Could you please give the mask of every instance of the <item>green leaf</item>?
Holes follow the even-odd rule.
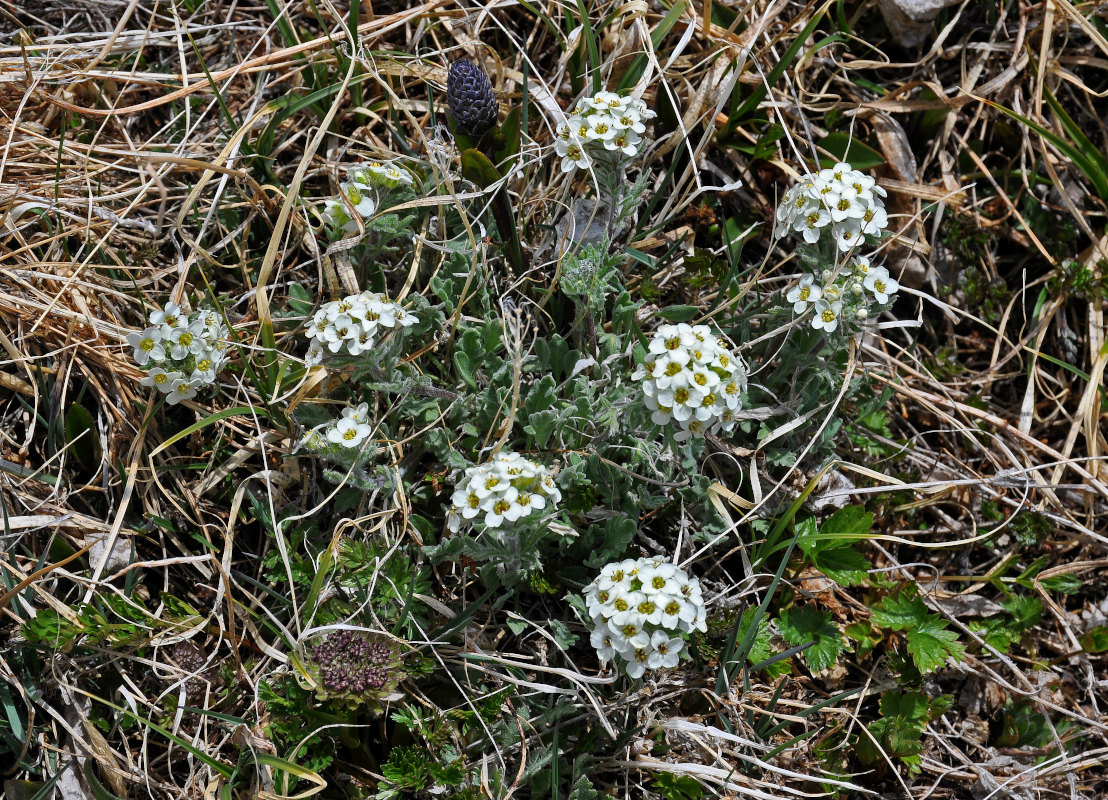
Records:
[[[456,348],[454,352],[454,364],[457,375],[461,378],[464,383],[472,389],[476,389],[477,386],[470,357],[466,352]]]
[[[1079,640],[1083,649],[1088,653],[1100,653],[1108,651],[1108,626],[1098,626],[1091,629],[1081,636]]]
[[[653,783],[659,790],[665,800],[698,800],[703,797],[704,788],[696,779],[691,776],[665,772],[660,772]]]
[[[1047,140],[1073,161],[1076,166],[1093,182],[1095,191],[1101,199],[1108,200],[1108,175],[1100,167],[1098,159],[1091,157],[1052,131],[1036,123],[1030,119],[997,103],[982,98],[981,101],[1022,124],[1034,131]]]
[[[842,534],[846,538],[863,538],[869,534],[872,528],[874,520],[873,514],[865,510],[863,506],[857,505],[851,505],[838,510],[820,526],[820,533],[829,537]]]
[[[1046,590],[1059,592],[1063,594],[1070,595],[1076,594],[1082,587],[1082,581],[1075,574],[1068,573],[1057,576],[1041,579],[1040,583]]]
[[[778,627],[784,639],[790,644],[795,646],[814,641],[814,645],[805,651],[805,658],[810,669],[815,673],[833,665],[838,655],[844,648],[842,637],[829,612],[821,611],[812,606],[790,608],[783,612],[778,621]]]
[[[849,587],[863,583],[867,577],[870,563],[866,557],[849,545],[821,549],[813,559],[815,566],[830,578],[840,585]]]
[[[922,600],[915,596],[912,586],[904,586],[901,590],[889,595],[873,607],[872,621],[881,627],[896,631],[903,631],[920,625],[929,613]]]
[[[464,151],[461,156],[462,170],[463,177],[471,181],[482,188],[487,188],[501,179],[501,175],[488,157],[478,150],[471,148]]]
[[[698,306],[688,305],[672,305],[659,310],[656,314],[669,321],[674,322],[686,322],[692,319],[702,312]]]
[[[831,167],[837,162],[849,162],[854,169],[865,170],[884,165],[886,160],[879,152],[846,133],[842,132],[836,132],[828,135],[818,142],[818,146],[829,152],[833,158],[820,158],[820,164],[824,167]]]
[[[499,171],[503,174],[509,174],[521,148],[520,107],[512,107],[499,131],[496,132],[494,142],[494,154]]]
[[[581,775],[574,784],[569,796],[569,800],[597,800],[600,796],[588,777],[585,775]]]
[[[958,643],[957,633],[946,629],[947,623],[934,615],[931,615],[915,628],[907,632],[906,636],[909,652],[921,674],[942,667],[950,656],[959,661],[964,652],[964,647]]]
[[[861,621],[846,626],[844,633],[848,638],[858,643],[855,648],[855,652],[858,658],[862,658],[874,649],[883,639],[883,634],[872,626],[869,621]]]
[[[64,427],[66,442],[79,464],[88,472],[95,472],[101,465],[102,450],[99,438],[96,433],[90,413],[80,403],[73,403],[65,414]]]
[[[924,722],[928,719],[929,703],[927,696],[917,692],[902,692],[890,691],[882,695],[880,702],[881,714],[886,717],[899,716],[909,720]]]
[[[747,654],[747,662],[752,665],[759,665],[771,658],[773,654],[772,641],[772,635],[769,628],[769,620],[764,615],[759,621],[758,629],[752,641]],[[756,607],[748,607],[743,613],[739,624],[738,637],[744,637],[750,628],[754,618]]]

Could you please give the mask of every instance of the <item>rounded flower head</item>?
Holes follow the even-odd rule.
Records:
[[[779,237],[795,234],[801,237],[806,244],[814,245],[826,237],[835,242],[840,252],[849,252],[864,244],[866,237],[880,237],[888,222],[882,199],[886,192],[875,183],[874,179],[843,162],[814,174],[803,175],[784,195],[777,209],[775,234]]]
[[[313,342],[308,357],[309,363],[318,363],[324,355],[324,346],[331,353],[353,356],[372,350],[390,329],[408,327],[416,323],[418,318],[397,304],[386,300],[382,294],[366,291],[323,304],[315,313],[307,324],[304,335]]]
[[[384,702],[400,698],[397,692],[399,684],[407,675],[402,669],[403,659],[398,645],[384,636],[364,631],[339,630],[323,635],[305,648],[305,668],[314,682],[317,695],[322,699],[351,708],[361,706],[380,713]]]
[[[640,99],[621,96],[612,92],[602,91],[592,96],[580,99],[565,123],[557,127],[554,152],[561,161],[561,170],[567,173],[579,168],[586,169],[592,166],[593,159],[599,157],[609,161],[613,158],[634,158],[643,148],[643,134],[646,128],[644,123],[656,115]]]
[[[642,381],[643,399],[655,425],[674,427],[674,438],[678,441],[710,433],[731,431],[737,421],[734,414],[741,408],[741,395],[746,391],[746,373],[740,361],[720,339],[706,326],[693,326],[682,324],[661,326],[649,344],[647,355],[642,365],[632,375],[633,380]]]
[[[218,374],[225,363],[229,332],[220,315],[211,309],[201,308],[187,315],[175,304],[170,301],[163,309],[153,311],[149,316],[150,326],[141,331],[132,332],[125,337],[128,345],[133,348],[133,360],[148,373],[140,381],[141,385],[155,387],[167,396],[166,401],[172,404],[194,397],[200,388],[215,383]]]
[[[508,529],[523,520],[537,519],[547,506],[556,507],[561,499],[561,494],[547,468],[515,453],[500,453],[488,462],[468,468],[456,485],[447,519],[452,531],[459,531],[463,522],[473,523],[479,522],[489,529]]]
[[[670,668],[677,666],[685,644],[685,635],[695,630],[706,630],[706,610],[698,581],[676,566],[655,557],[609,563],[594,581],[585,588],[584,595],[594,627],[591,639],[601,661],[606,662],[619,656],[628,675],[633,678],[641,677],[647,669]]]

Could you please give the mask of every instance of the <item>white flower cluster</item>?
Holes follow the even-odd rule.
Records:
[[[320,363],[325,355],[325,349],[331,353],[343,352],[352,356],[356,356],[374,347],[383,329],[411,326],[417,322],[417,318],[397,304],[384,299],[383,295],[368,291],[323,304],[314,315],[305,332],[306,337],[312,340],[306,360],[309,365]]]
[[[632,379],[643,381],[644,402],[652,414],[652,421],[661,427],[676,421],[675,441],[684,441],[693,436],[732,430],[736,423],[736,413],[741,407],[741,397],[747,389],[746,373],[739,359],[733,355],[728,347],[705,326],[682,324],[661,326],[651,342],[645,361],[632,375]]]
[[[348,406],[343,409],[339,418],[319,426],[308,433],[301,444],[317,449],[326,449],[330,444],[349,449],[358,449],[372,433],[372,428],[369,424],[369,408],[367,403],[362,403],[355,407]]]
[[[217,375],[227,360],[228,330],[220,314],[204,307],[186,316],[174,302],[168,302],[163,309],[152,312],[149,317],[149,326],[144,331],[127,334],[126,341],[133,349],[133,359],[148,374],[139,381],[143,386],[154,386],[167,395],[166,402],[173,404],[194,397],[200,388],[214,383]]]
[[[870,176],[852,168],[848,163],[839,163],[831,168],[823,169],[817,174],[804,176],[786,192],[776,211],[776,235],[781,238],[791,233],[801,234],[807,244],[817,244],[826,229],[843,253],[862,246],[867,236],[878,238],[887,225],[888,219],[882,200],[886,193]]]
[[[873,267],[869,258],[862,256],[853,256],[847,261],[846,268],[836,273],[827,269],[822,276],[823,285],[817,285],[815,276],[809,274],[802,277],[797,285],[786,294],[786,301],[792,304],[794,312],[798,314],[805,313],[810,305],[815,306],[812,327],[830,333],[837,329],[841,319],[850,316],[860,321],[868,318],[872,312],[870,306],[871,298],[879,307],[888,304],[899,288],[899,282],[890,276],[886,267]]]
[[[413,181],[410,173],[394,165],[371,162],[366,166],[352,171],[348,180],[340,184],[340,191],[350,205],[364,221],[376,214],[380,200],[379,192],[403,186],[410,186]],[[346,233],[358,233],[358,222],[350,215],[348,207],[340,199],[326,199],[324,206],[323,215],[330,224]]]
[[[652,557],[609,563],[584,591],[587,607],[595,627],[590,639],[601,661],[606,663],[618,654],[626,663],[627,674],[633,678],[640,678],[646,669],[676,667],[685,642],[684,635],[695,630],[706,631],[706,610],[698,580],[673,564]]]
[[[594,96],[580,99],[573,113],[556,131],[555,152],[561,159],[561,168],[566,173],[578,168],[588,169],[592,164],[593,158],[602,153],[621,153],[625,156],[634,157],[639,153],[646,122],[657,115],[641,100],[603,91]]]
[[[458,533],[464,521],[481,521],[488,528],[509,528],[519,520],[545,508],[549,502],[552,508],[560,502],[561,494],[554,481],[552,473],[546,468],[515,453],[499,453],[489,462],[468,468],[456,486],[452,499],[453,504],[447,515],[449,530]]]

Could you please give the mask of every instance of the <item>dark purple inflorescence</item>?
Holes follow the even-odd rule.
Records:
[[[450,113],[457,127],[463,132],[473,136],[481,136],[497,124],[498,106],[489,80],[481,68],[471,61],[463,58],[453,63],[450,67],[447,80],[447,97]]]
[[[306,652],[314,668],[322,697],[375,707],[395,691],[400,681],[404,678],[399,651],[387,638],[367,632],[342,630],[329,633],[307,648]]]

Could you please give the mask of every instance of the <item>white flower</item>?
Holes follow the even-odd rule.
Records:
[[[812,327],[816,329],[822,329],[827,333],[831,333],[838,327],[839,317],[842,307],[842,302],[838,300],[829,303],[826,299],[821,299],[815,302],[815,315],[812,320]]]
[[[205,385],[214,383],[216,379],[216,375],[220,364],[205,352],[195,359],[195,367],[190,377],[190,382],[197,385]]]
[[[881,199],[886,194],[871,177],[851,168],[849,164],[839,163],[814,175],[805,175],[785,193],[776,211],[775,235],[782,237],[791,232],[801,235],[807,244],[816,244],[827,230],[842,252],[847,252],[862,244],[867,236],[880,236],[887,223],[887,215]]]
[[[515,453],[502,453],[487,463],[468,468],[457,483],[451,501],[453,506],[448,513],[461,520],[474,521],[480,520],[487,528],[509,529],[521,520],[535,518],[550,505],[555,508],[561,499],[561,494],[546,468]]]
[[[822,297],[822,289],[814,284],[815,278],[811,275],[804,275],[797,286],[790,290],[786,296],[787,302],[792,303],[794,312],[800,314],[806,311],[809,303],[814,303]]]
[[[173,379],[166,401],[173,406],[182,400],[186,400],[195,397],[198,387],[183,377]]]
[[[363,182],[374,183],[391,189],[401,185],[411,185],[413,181],[411,174],[391,163],[385,164],[378,162],[371,162],[361,173],[365,176]]]
[[[178,305],[172,302],[167,302],[163,309],[150,312],[149,321],[151,326],[167,326],[171,328],[177,327],[181,314],[181,310]]]
[[[333,199],[329,199],[324,201],[323,217],[333,226],[340,229],[346,233],[356,233],[358,230],[358,223],[352,219],[341,202]]]
[[[897,280],[891,277],[885,267],[878,267],[870,271],[864,281],[865,288],[871,291],[878,302],[883,304],[889,302],[890,295],[895,294],[899,288],[899,284]]]
[[[319,363],[324,354],[323,345],[329,352],[356,356],[375,347],[383,334],[382,328],[409,327],[418,321],[415,315],[405,311],[398,304],[385,300],[382,295],[367,291],[345,297],[341,300],[325,303],[318,309],[305,329],[305,336],[312,341],[307,360],[309,364]]]
[[[670,638],[666,632],[660,630],[654,632],[651,638],[651,652],[647,660],[647,666],[652,669],[661,668],[671,668],[678,665],[680,658],[680,653],[684,644],[684,640],[678,637]]]
[[[570,172],[578,168],[586,169],[590,167],[592,163],[591,159],[586,152],[583,145],[575,143],[568,143],[561,154],[561,170],[564,172]]]
[[[632,130],[623,130],[617,132],[611,139],[605,142],[605,148],[611,150],[620,150],[624,155],[633,156],[637,155],[641,141],[641,137]]]
[[[377,206],[376,200],[370,194],[371,188],[365,184],[354,181],[344,182],[340,187],[346,197],[357,212],[364,218],[372,217],[376,210]]]
[[[186,359],[190,354],[198,354],[207,348],[207,343],[204,337],[205,328],[202,322],[197,321],[184,326],[180,326],[171,330],[168,339],[170,346],[169,353],[171,358],[178,360]]]
[[[134,348],[133,357],[138,366],[144,366],[151,361],[159,363],[166,359],[166,351],[163,343],[163,332],[160,325],[148,328],[141,332],[133,332],[127,335],[126,340],[129,345]]]
[[[728,347],[705,326],[692,326],[683,323],[662,325],[648,345],[648,356],[631,377],[642,382],[643,401],[654,423],[660,426],[673,425],[676,441],[684,441],[691,435],[701,436],[706,432],[730,431],[736,423],[734,412],[739,408],[741,394],[745,391],[746,375],[741,363],[731,352]]]
[[[626,157],[635,157],[642,149],[642,135],[646,130],[644,122],[655,116],[640,99],[620,96],[612,92],[602,91],[591,97],[581,98],[569,118],[556,129],[554,148],[563,172],[589,168],[592,164],[592,158],[605,152],[616,153]]]
[[[615,657],[617,651],[612,643],[611,636],[606,626],[595,628],[591,635],[590,642],[597,651],[599,660],[604,663]]]
[[[706,611],[698,581],[676,566],[653,557],[609,563],[583,592],[594,626],[591,639],[601,661],[607,661],[619,656],[628,675],[633,678],[641,677],[646,669],[671,668],[678,665],[687,632],[706,629]]]
[[[179,379],[183,376],[176,372],[168,372],[159,367],[154,367],[148,371],[146,376],[139,381],[142,386],[154,386],[164,393],[171,392],[174,381]]]
[[[364,402],[355,407],[348,406],[342,410],[341,415],[344,418],[350,419],[359,424],[367,424],[369,419],[368,404]]]
[[[634,650],[627,662],[626,669],[628,676],[634,679],[640,678],[645,672],[650,655],[649,651],[645,648],[639,648]]]
[[[360,446],[365,439],[371,435],[372,431],[371,427],[352,418],[343,416],[328,430],[326,435],[328,440],[348,448],[355,448]]]

